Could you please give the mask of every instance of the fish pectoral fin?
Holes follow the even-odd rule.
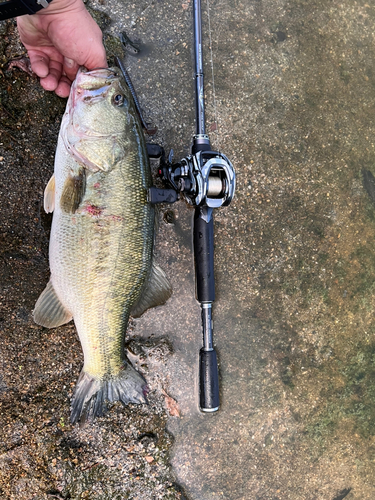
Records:
[[[64,184],[61,196],[60,203],[61,208],[64,212],[69,213],[75,213],[82,201],[86,188],[86,174],[84,168],[80,168],[77,174],[69,174]]]
[[[134,318],[141,316],[147,309],[164,304],[172,294],[172,289],[163,270],[153,263],[148,280],[137,303],[132,308],[130,312],[131,316],[136,317]]]
[[[68,322],[72,319],[72,315],[63,305],[57,295],[50,280],[37,301],[33,313],[34,322],[47,328],[52,328],[60,326]]]
[[[45,189],[44,194],[44,209],[46,213],[51,213],[54,211],[55,203],[55,175],[53,174],[48,183]]]

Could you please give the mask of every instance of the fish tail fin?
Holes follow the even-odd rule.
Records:
[[[141,404],[147,402],[146,396],[148,389],[144,379],[128,362],[124,361],[124,367],[118,375],[101,378],[96,378],[82,370],[78,380],[72,402],[70,419],[73,424],[77,422],[83,423],[87,421],[91,421],[100,416],[104,415],[108,409],[107,404],[116,401],[120,401],[125,405],[129,403]]]

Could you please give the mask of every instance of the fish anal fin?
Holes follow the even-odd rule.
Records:
[[[55,175],[53,174],[48,183],[45,189],[44,194],[44,209],[46,213],[51,213],[54,211],[55,201]]]
[[[63,305],[58,297],[50,280],[49,282],[37,301],[33,313],[34,322],[47,328],[52,328],[60,326],[68,322],[72,319],[72,315]]]
[[[141,316],[147,309],[164,304],[172,294],[172,289],[163,270],[157,265],[153,264],[149,277],[145,285],[141,295],[137,303],[132,308],[130,312],[131,316],[136,317],[134,318]]]
[[[72,174],[68,175],[65,181],[62,192],[60,201],[60,205],[62,210],[67,213],[75,213],[82,201],[83,197],[85,193],[86,185],[86,178],[85,169],[81,168],[76,175]]]

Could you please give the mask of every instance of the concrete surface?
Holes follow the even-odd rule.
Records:
[[[42,91],[35,80],[18,70],[6,71],[7,61],[22,53],[11,22],[2,24],[1,123],[1,339],[1,436],[0,497],[13,499],[98,498],[170,498],[248,500],[363,500],[375,498],[374,279],[375,183],[369,172],[375,174],[373,124],[375,101],[374,41],[375,6],[362,1],[280,0],[228,1],[218,0],[209,2],[215,84],[215,102],[211,79],[209,39],[205,37],[207,124],[212,143],[231,159],[237,172],[238,188],[231,207],[215,212],[215,264],[217,297],[214,310],[214,335],[220,358],[221,410],[215,415],[201,415],[197,408],[197,355],[201,344],[199,308],[194,299],[194,274],[191,251],[191,210],[183,202],[160,210],[156,254],[172,282],[174,293],[166,306],[150,311],[130,325],[130,357],[144,373],[152,389],[149,407],[115,408],[90,429],[69,428],[69,400],[83,359],[73,325],[49,332],[33,325],[30,312],[48,277],[47,249],[49,221],[41,209],[42,192],[52,170],[54,149],[64,102]],[[147,119],[158,126],[157,142],[174,149],[176,159],[187,153],[194,129],[191,2],[144,1],[135,3],[103,0],[90,6],[109,15],[96,15],[105,32],[109,54],[120,50],[116,37],[122,29],[135,42],[142,43],[139,55],[127,55],[127,64]],[[181,417],[168,415],[168,399],[162,391],[176,399]],[[208,32],[207,7],[204,3],[204,32]]]

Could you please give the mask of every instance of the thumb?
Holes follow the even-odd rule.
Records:
[[[94,46],[90,54],[85,61],[84,65],[88,70],[92,70],[98,68],[104,68],[108,67],[105,49],[100,39]]]

